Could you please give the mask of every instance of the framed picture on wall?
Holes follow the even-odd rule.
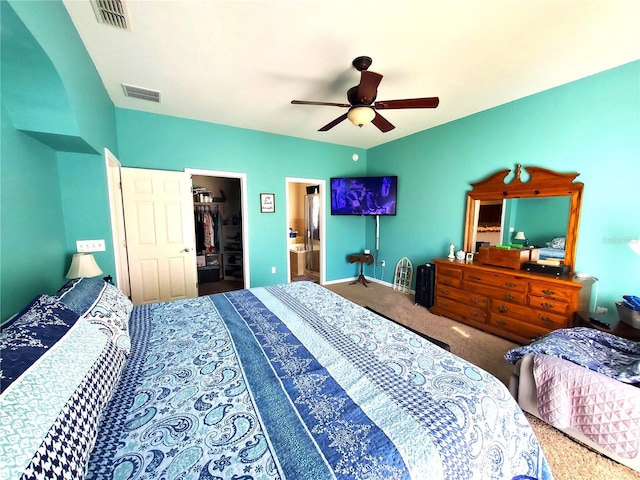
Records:
[[[275,213],[275,194],[271,193],[260,193],[260,208],[261,213]]]

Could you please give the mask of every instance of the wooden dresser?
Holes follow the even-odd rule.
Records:
[[[553,330],[572,326],[575,311],[588,309],[590,300],[591,284],[575,280],[571,277],[556,277],[474,263],[445,259],[436,259],[435,303],[430,312],[438,315],[442,315],[507,339],[523,344]]]

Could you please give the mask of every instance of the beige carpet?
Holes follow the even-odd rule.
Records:
[[[511,342],[480,331],[444,317],[433,315],[425,308],[414,304],[414,296],[401,293],[381,284],[370,282],[368,287],[358,284],[351,285],[347,282],[325,287],[360,305],[369,307],[393,319],[450,345],[451,352],[488,371],[507,385],[513,368],[503,357],[505,351],[519,346]],[[527,414],[530,423],[538,438],[556,480],[599,479],[613,480],[640,479],[640,474],[601,455],[572,440],[559,431],[532,416]]]

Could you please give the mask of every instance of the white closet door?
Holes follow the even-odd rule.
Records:
[[[132,303],[140,304],[197,297],[197,277],[195,243],[195,230],[190,175],[180,172],[163,171],[129,168],[122,168],[122,185]]]

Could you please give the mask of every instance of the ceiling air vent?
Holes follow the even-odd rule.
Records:
[[[160,103],[160,92],[146,88],[138,87],[122,83],[122,85],[125,96]]]
[[[125,2],[121,0],[90,0],[98,22],[104,24],[113,26],[125,30],[130,30],[130,23]]]

